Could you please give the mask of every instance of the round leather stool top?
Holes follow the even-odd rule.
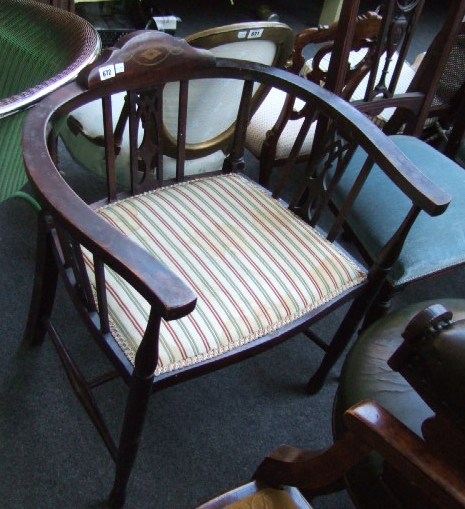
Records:
[[[418,435],[422,437],[421,426],[424,420],[433,415],[432,411],[403,377],[388,366],[387,361],[403,341],[401,334],[409,322],[418,312],[435,303],[441,304],[453,313],[453,321],[465,318],[465,299],[438,299],[433,301],[425,301],[411,305],[387,315],[367,328],[356,341],[348,354],[342,369],[340,383],[334,406],[333,419],[333,431],[336,439],[343,432],[342,415],[351,406],[365,399],[374,399]],[[349,492],[361,507],[365,506],[364,497],[373,500],[373,495],[367,495],[366,487],[376,479],[382,470],[381,462],[376,456],[372,456],[369,461],[362,465],[354,475],[348,478]],[[358,483],[363,487],[360,494],[357,488]],[[382,505],[380,501],[377,507],[389,507],[389,505]]]

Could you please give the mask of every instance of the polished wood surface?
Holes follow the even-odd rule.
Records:
[[[284,486],[298,487],[308,500],[342,488],[347,474],[371,453],[375,451],[383,458],[386,470],[393,469],[394,492],[402,490],[386,506],[384,499],[372,499],[367,507],[392,507],[414,509],[421,501],[422,507],[459,509],[465,507],[465,483],[462,469],[456,467],[444,456],[436,453],[429,443],[417,436],[401,422],[374,401],[366,400],[347,410],[344,415],[344,422],[348,431],[332,445],[323,451],[315,451],[286,446],[282,446],[267,456],[259,466],[254,475],[255,482],[232,490],[199,507],[199,509],[215,509],[238,508],[254,507],[247,503],[252,495],[270,486],[277,488]],[[297,497],[294,508],[309,507],[305,501],[299,501]],[[263,505],[268,509],[278,509],[280,505],[273,505],[270,500],[269,505]],[[370,490],[371,486],[366,485],[366,489]]]

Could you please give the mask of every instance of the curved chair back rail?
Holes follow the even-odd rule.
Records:
[[[218,170],[231,146],[233,137],[235,114],[241,91],[233,80],[198,81],[197,86],[191,85],[189,94],[193,99],[189,116],[192,128],[187,130],[186,159],[186,174],[194,175],[202,172]],[[261,21],[239,23],[212,28],[186,37],[186,42],[195,47],[210,50],[215,56],[247,60],[277,67],[283,67],[291,53],[294,34],[290,27],[282,23]],[[60,135],[68,150],[77,161],[94,174],[105,175],[105,156],[102,142],[103,132],[102,111],[98,101],[74,111],[69,117]],[[177,84],[171,84],[164,93],[164,127],[166,136],[164,141],[165,171],[174,172],[175,166],[178,93]],[[124,93],[113,98],[112,110],[114,114],[115,135],[119,149],[116,158],[117,167],[121,169],[119,180],[126,184],[127,174],[126,170],[129,160],[129,136],[127,103],[124,102]],[[253,110],[258,107],[266,91],[263,87],[255,91]],[[202,125],[201,129],[194,126]]]
[[[1,0],[0,5],[0,60],[2,67],[2,74],[0,78],[0,201],[14,195],[27,181],[22,158],[21,137],[26,110],[55,89],[74,79],[81,69],[95,59],[100,50],[100,40],[95,30],[89,23],[72,13],[31,0]]]
[[[321,366],[309,383],[308,392],[316,392],[357,328],[369,304],[373,301],[420,210],[434,216],[443,213],[449,203],[449,196],[422,175],[388,137],[348,103],[320,87],[286,71],[256,63],[215,57],[210,51],[195,49],[184,41],[159,32],[149,31],[130,34],[80,73],[78,79],[53,93],[30,111],[24,130],[24,154],[28,175],[44,210],[40,217],[36,276],[25,338],[37,345],[48,331],[84,404],[117,464],[115,486],[109,501],[114,508],[122,505],[151,392],[238,361],[308,329],[313,323],[348,301],[353,302],[328,345]],[[276,87],[312,105],[318,115],[331,122],[331,135],[322,147],[322,165],[316,164],[302,194],[311,199],[306,207],[299,199],[293,210],[243,174],[246,130],[252,113],[255,87],[260,85]],[[375,164],[405,195],[412,205],[372,266],[363,266],[335,242],[349,204],[327,229],[325,210],[330,201],[332,186],[323,185],[330,161],[339,160],[337,175],[344,171],[346,159],[360,146],[368,154],[361,171],[365,173]],[[115,444],[90,394],[93,387],[77,371],[51,318],[58,271],[62,277],[89,330],[130,388],[119,449]],[[233,143],[220,172],[192,179],[185,176],[185,158],[191,82],[206,80],[236,80],[242,90],[234,124]],[[56,152],[58,135],[64,119],[75,109],[101,98],[108,180],[101,201],[89,207],[62,177]],[[120,193],[116,186],[115,143],[112,121],[112,97],[123,92],[128,96],[130,138],[129,192]],[[179,83],[179,119],[176,134],[176,176],[164,175],[162,115],[165,91],[174,81]],[[353,192],[364,183],[358,180]]]

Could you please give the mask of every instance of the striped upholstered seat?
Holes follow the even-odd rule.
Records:
[[[191,314],[179,320],[162,323],[157,373],[165,373],[215,356],[257,339],[295,320],[364,280],[366,276],[364,270],[309,226],[253,183],[240,175],[232,174],[195,180],[159,189],[103,207],[97,212],[103,217],[166,264],[189,284],[197,295],[197,306]],[[125,354],[133,362],[148,320],[149,306],[125,280],[112,273],[107,275],[108,301],[113,332]]]

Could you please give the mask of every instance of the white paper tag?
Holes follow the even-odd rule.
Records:
[[[263,29],[257,29],[255,30],[250,30],[248,34],[248,39],[258,38],[262,38],[261,37],[263,33]]]
[[[241,31],[239,32],[238,33],[238,37],[239,39],[243,39],[247,37],[247,31]]]
[[[116,64],[115,65],[115,73],[117,74],[119,73],[123,73],[125,69],[124,64],[125,63],[118,63]]]
[[[103,81],[114,77],[115,75],[115,69],[114,65],[110,65],[103,67],[99,68],[100,79]]]
[[[158,29],[158,30],[162,31],[171,30],[176,30],[178,18],[175,16],[154,16],[153,19]]]

